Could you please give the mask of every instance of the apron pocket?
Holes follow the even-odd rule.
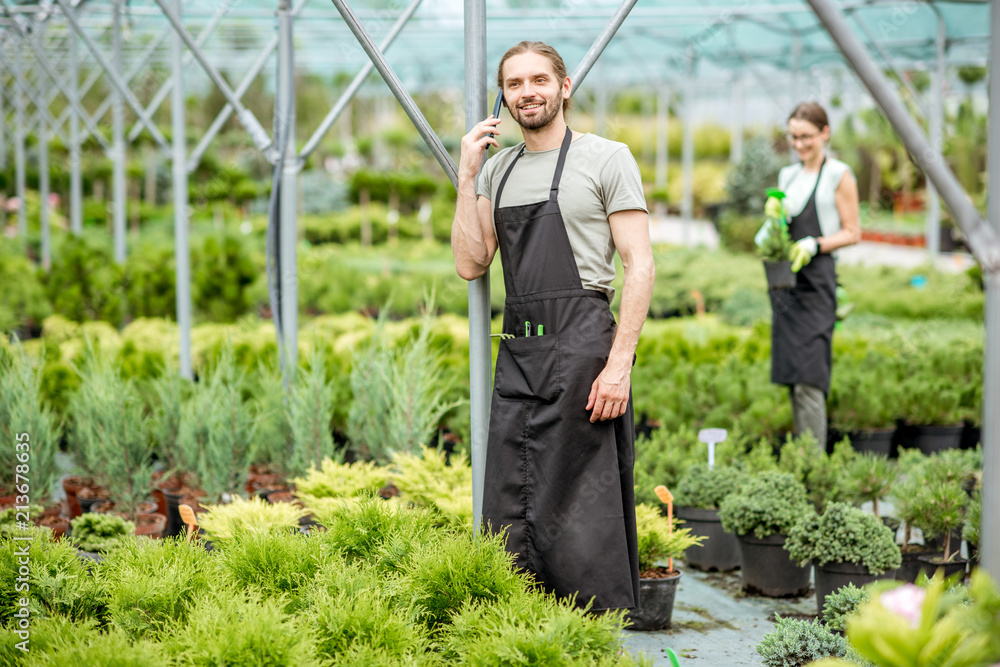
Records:
[[[495,383],[495,389],[501,397],[509,399],[552,402],[561,391],[558,335],[544,335],[501,340],[497,360]]]

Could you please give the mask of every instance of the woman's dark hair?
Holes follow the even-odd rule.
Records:
[[[567,76],[567,71],[563,60],[557,51],[551,46],[543,42],[526,40],[519,43],[509,49],[500,60],[497,73],[497,85],[500,90],[504,90],[504,64],[511,57],[530,52],[537,53],[548,58],[553,67],[557,79],[561,84]],[[570,99],[566,98],[563,102],[562,108],[565,113],[570,107]]]
[[[829,125],[826,112],[821,105],[815,102],[810,101],[799,103],[789,116],[788,120],[796,119],[806,121],[812,124],[821,131]]]

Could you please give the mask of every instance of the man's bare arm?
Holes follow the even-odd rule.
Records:
[[[497,241],[493,228],[491,202],[485,198],[476,198],[475,181],[488,145],[499,147],[497,140],[489,136],[488,132],[499,133],[495,126],[500,120],[491,116],[478,124],[462,138],[458,178],[456,210],[452,228],[451,240],[457,273],[465,280],[473,280],[481,276],[487,271],[497,249]]]
[[[625,413],[628,403],[633,358],[643,324],[648,313],[655,276],[655,270],[649,233],[648,214],[641,209],[616,212],[609,217],[613,239],[623,263],[624,281],[617,330],[607,364],[592,386],[586,409],[592,411],[591,422],[616,418]]]

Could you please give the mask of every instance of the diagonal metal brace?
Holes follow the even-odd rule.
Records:
[[[258,149],[266,154],[272,144],[272,140],[253,113],[247,108],[240,101],[218,71],[207,59],[196,42],[164,0],[154,0],[163,13],[212,81],[223,94],[229,104],[236,110],[241,123],[250,135]],[[56,0],[61,3],[66,0]]]
[[[354,78],[342,94],[334,106],[320,124],[305,145],[298,157],[300,161],[305,161],[318,145],[322,138],[343,112],[347,105],[364,83],[374,67],[373,61],[369,61]],[[388,34],[378,47],[384,53],[389,47],[423,0],[414,0],[399,17]]]
[[[457,166],[416,104],[369,35],[345,0],[331,0],[375,66],[437,160],[453,184],[457,187],[458,181]]]
[[[576,91],[628,15],[638,0],[624,0],[608,24],[602,31],[594,43],[588,50],[581,62],[571,76],[572,93]]]
[[[14,77],[16,83],[29,98],[50,128],[54,128],[56,121],[51,115],[47,107],[42,104],[35,96],[28,83],[23,76],[19,77]],[[12,65],[4,54],[2,49],[0,49],[0,63],[6,69],[13,70]],[[56,130],[54,130],[65,145],[69,145],[69,143],[64,135]]]
[[[11,21],[21,36],[22,40],[28,44],[45,73],[57,86],[69,103],[70,107],[74,109],[84,121],[88,130],[95,138],[105,151],[111,150],[107,140],[79,104],[72,94],[66,90],[64,84],[52,70],[48,63],[46,54],[42,53],[38,46],[26,33],[16,20]],[[0,6],[9,17],[10,15],[6,0],[0,0]],[[53,126],[52,130],[61,135],[60,129]],[[55,123],[59,121],[55,119],[50,122]]]
[[[894,87],[886,79],[865,48],[852,32],[840,10],[828,0],[807,0],[832,39],[883,111],[917,164],[931,180],[948,206],[952,210],[973,254],[980,263],[985,274],[1000,271],[1000,235],[984,221],[939,151],[932,148],[922,130],[903,105]]]
[[[55,0],[61,8],[69,24],[91,52],[100,66],[107,74],[112,84],[141,120],[150,132],[154,139],[166,153],[170,151],[170,145],[152,120],[144,111],[142,106],[116,72],[108,63],[88,34],[84,31],[66,0]]]

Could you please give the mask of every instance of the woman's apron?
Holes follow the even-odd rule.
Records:
[[[516,555],[516,566],[533,574],[544,588],[560,597],[575,596],[581,607],[593,599],[593,610],[638,606],[638,567],[633,485],[634,429],[631,395],[626,413],[617,419],[590,424],[586,407],[591,387],[607,362],[616,326],[605,293],[584,289],[557,201],[558,187],[573,133],[567,128],[547,201],[501,208],[499,204],[505,183],[524,151],[523,147],[505,173],[495,196],[494,217],[506,288],[503,331],[515,338],[500,341],[491,410],[484,492],[483,523],[495,531],[507,530],[507,550]]]
[[[772,306],[772,360],[771,381],[777,384],[792,385],[801,383],[813,385],[829,394],[832,360],[832,338],[836,317],[836,275],[833,255],[818,252],[797,274],[797,284],[792,290],[770,290]],[[825,162],[825,157],[817,176],[816,184],[804,208],[789,221],[789,235],[793,242],[809,236],[819,239],[822,234],[816,206],[816,195]]]

